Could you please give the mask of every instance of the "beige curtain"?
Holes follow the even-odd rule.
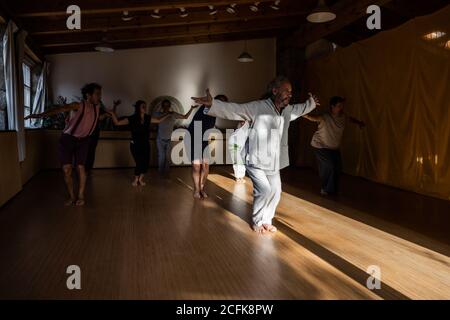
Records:
[[[393,30],[387,31],[338,51],[324,58],[308,62],[306,74],[306,88],[317,93],[323,100],[322,112],[326,109],[329,98],[334,95],[341,95],[347,98],[346,112],[365,121],[368,126],[362,130],[349,123],[344,134],[342,149],[345,172],[390,185],[417,192],[450,200],[450,5],[433,15],[417,18]],[[311,165],[314,161],[309,143],[316,126],[302,119],[300,133],[298,165]]]

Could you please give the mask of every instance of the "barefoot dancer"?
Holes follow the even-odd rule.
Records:
[[[65,128],[59,142],[59,156],[62,166],[64,174],[64,178],[70,198],[65,203],[66,206],[72,205],[83,206],[85,203],[84,192],[85,194],[86,176],[85,166],[87,159],[90,141],[90,137],[94,131],[99,117],[99,103],[101,99],[101,86],[95,83],[91,83],[84,86],[82,90],[83,101],[69,104],[49,110],[40,114],[35,114],[31,115],[26,118],[39,118],[48,117],[60,113],[70,111],[69,119],[68,117]],[[79,186],[78,197],[75,196],[72,175],[72,170],[74,162],[77,168],[79,177]]]
[[[150,123],[159,123],[171,115],[167,114],[161,117],[152,117],[145,112],[147,107],[145,101],[139,100],[134,104],[135,112],[133,115],[119,121],[114,111],[108,111],[113,120],[114,125],[121,126],[129,125],[132,135],[132,139],[130,143],[130,149],[136,164],[134,178],[132,185],[136,187],[137,185],[145,186],[144,177],[148,170],[150,159]]]
[[[272,222],[281,194],[280,170],[289,165],[288,148],[288,131],[290,122],[312,111],[318,104],[318,100],[311,93],[307,103],[291,105],[290,101],[292,96],[292,85],[286,77],[278,77],[269,84],[268,91],[270,98],[243,104],[228,103],[213,99],[209,91],[205,97],[193,98],[196,103],[205,105],[210,107],[208,113],[213,116],[231,120],[252,122],[252,129],[249,135],[246,169],[253,183],[254,192],[253,211],[253,230],[258,233],[273,232],[277,231]]]
[[[161,174],[167,174],[169,170],[170,162],[169,163],[170,156],[170,152],[171,138],[175,123],[176,120],[180,119],[187,120],[196,106],[191,106],[190,110],[184,115],[173,111],[171,109],[172,106],[170,100],[167,99],[162,102],[162,110],[159,112],[155,112],[154,116],[158,117],[162,117],[166,115],[169,115],[165,120],[160,122],[158,126],[157,142],[158,156],[158,169]]]
[[[209,160],[204,154],[209,152],[205,149],[208,147],[208,141],[203,140],[205,132],[215,127],[215,117],[207,115],[208,106],[202,105],[193,118],[188,129],[191,139],[190,157],[192,164],[192,176],[194,187],[193,197],[197,199],[206,199],[208,196],[205,191],[205,187],[209,171]],[[200,140],[196,140],[195,131],[195,123],[199,124],[201,125]],[[215,98],[221,101],[229,101],[225,95],[219,95]],[[201,146],[201,149],[194,146]]]
[[[344,111],[344,105],[345,99],[338,96],[330,98],[330,107],[329,111],[319,116],[308,115],[304,116],[308,120],[319,123],[318,129],[315,133],[312,139],[311,144],[317,159],[319,170],[319,174],[321,181],[321,195],[327,195],[338,193],[339,178],[341,170],[341,157],[339,149],[347,120],[357,125],[362,129],[365,125],[363,122],[345,114]]]

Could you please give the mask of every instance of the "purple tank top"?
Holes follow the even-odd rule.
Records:
[[[65,128],[63,132],[78,138],[82,138],[87,137],[91,135],[95,129],[99,116],[99,105],[94,106],[94,105],[88,102],[83,100],[80,104],[79,108],[75,111],[71,111],[70,115]]]

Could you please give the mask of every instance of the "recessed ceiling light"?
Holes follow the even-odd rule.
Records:
[[[230,4],[230,5],[226,10],[227,12],[231,14],[235,14],[236,12],[236,3],[232,3],[234,4]]]
[[[259,7],[258,7],[260,3],[261,2],[256,2],[252,5],[250,5],[250,10],[254,12],[258,12],[259,11]]]

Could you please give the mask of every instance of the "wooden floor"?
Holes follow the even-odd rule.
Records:
[[[396,211],[389,189],[359,179],[359,192],[379,189],[375,198],[352,199],[357,193],[344,193],[340,198],[328,199],[317,195],[315,174],[307,170],[292,170],[283,173],[284,191],[275,222],[280,231],[275,235],[259,236],[250,231],[251,183],[236,185],[227,167],[215,167],[209,179],[210,200],[193,201],[188,168],[173,168],[170,179],[162,179],[152,170],[149,186],[133,190],[130,185],[131,170],[96,170],[89,182],[86,208],[67,208],[61,206],[65,196],[61,174],[55,171],[41,173],[29,182],[21,193],[0,210],[0,298],[65,299],[365,299],[450,299],[450,246],[443,240],[439,227],[435,240],[426,226],[423,235],[413,228],[405,228],[393,223],[400,218],[383,216],[383,212]],[[80,265],[82,290],[69,291],[66,287],[66,268],[70,265]],[[381,271],[381,290],[370,290],[366,287],[367,267],[377,265]],[[412,206],[421,196],[405,192],[400,197]],[[450,208],[449,204],[444,201],[436,205],[443,210]]]

